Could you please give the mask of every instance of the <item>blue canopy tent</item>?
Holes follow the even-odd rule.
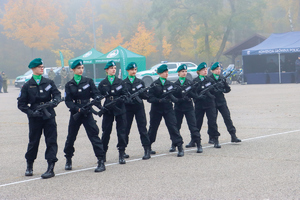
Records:
[[[269,79],[269,83],[293,82],[292,78],[295,74],[295,61],[300,53],[300,32],[286,32],[288,33],[273,34],[268,38],[261,43],[251,48],[242,51],[243,61],[243,69],[246,80],[251,77],[258,76],[262,78],[261,80],[254,81],[253,83],[267,83],[267,76]],[[266,81],[260,81],[265,78]]]

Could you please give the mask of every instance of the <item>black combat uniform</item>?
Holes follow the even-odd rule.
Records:
[[[164,117],[165,122],[172,141],[172,145],[176,147],[177,145],[179,151],[178,156],[183,156],[183,150],[182,148],[183,140],[179,132],[177,127],[177,123],[174,110],[173,105],[169,98],[164,99],[164,93],[168,92],[169,90],[174,88],[173,84],[167,80],[163,86],[159,78],[151,84],[149,91],[149,97],[148,102],[151,103],[150,118],[150,126],[148,132],[150,139],[150,143],[152,144],[155,142],[159,125],[161,121],[162,117]],[[151,150],[152,154],[156,152]]]
[[[218,115],[218,111],[220,112],[223,118],[225,124],[229,133],[230,133],[232,139],[230,140],[233,142],[241,142],[241,140],[236,137],[236,129],[234,126],[230,116],[230,112],[228,108],[227,103],[225,98],[224,93],[228,93],[232,90],[231,89],[223,75],[220,75],[217,81],[212,73],[209,77],[213,80],[213,83],[219,83],[219,87],[218,87],[212,91],[212,93],[216,98],[215,97],[216,108],[216,112]]]
[[[89,139],[92,144],[95,155],[98,159],[98,168],[96,168],[95,172],[103,171],[103,165],[102,160],[104,163],[104,153],[102,141],[99,137],[99,129],[96,123],[90,110],[83,110],[82,107],[86,104],[90,102],[90,98],[96,99],[100,94],[95,85],[92,79],[82,76],[78,85],[75,81],[73,77],[65,86],[65,102],[67,106],[70,110],[70,117],[68,130],[68,134],[64,149],[66,160],[67,158],[66,170],[72,170],[71,159],[75,153],[74,143],[76,139],[80,126],[83,124]],[[73,115],[77,113],[79,110],[79,108],[82,113],[79,118],[75,121]]]
[[[52,100],[61,101],[61,94],[52,80],[42,77],[40,81],[39,86],[36,82],[33,77],[29,81],[25,83],[21,90],[20,95],[18,99],[18,108],[23,112],[27,114],[29,122],[29,141],[27,151],[25,157],[27,161],[27,165],[26,176],[32,176],[32,167],[33,163],[37,156],[38,149],[41,135],[44,130],[44,133],[46,145],[45,158],[48,163],[48,172],[52,170],[52,175],[48,175],[42,178],[49,178],[54,176],[53,170],[55,162],[58,160],[56,156],[58,147],[57,142],[57,125],[55,119],[56,115],[54,109],[50,107],[46,108],[51,115],[50,118],[43,114],[39,116],[34,114],[34,111],[38,105],[41,105]]]
[[[192,99],[196,97],[195,93],[191,90],[193,90],[192,85],[192,81],[185,79],[185,80],[182,86],[179,79],[175,82],[175,86],[178,88],[174,95],[177,99],[178,97],[178,101],[179,102],[175,103],[175,113],[177,121],[177,126],[179,131],[180,131],[183,118],[183,116],[185,116],[191,135],[191,139],[195,144],[196,142],[198,148],[197,152],[200,153],[202,152],[201,143],[201,138],[199,129],[196,125],[195,111]],[[189,93],[186,95],[187,91]]]
[[[119,164],[125,164],[124,156],[126,145],[127,147],[126,138],[126,111],[124,103],[121,98],[112,108],[103,114],[102,127],[102,138],[105,154],[107,152],[114,119],[116,120],[116,125],[118,140],[117,146],[119,151]],[[98,89],[102,95],[106,95],[106,99],[104,103],[105,108],[106,104],[121,96],[126,94],[125,89],[122,84],[122,80],[116,77],[115,78],[112,84],[109,81],[107,77],[99,83]]]
[[[216,112],[215,98],[209,91],[203,95],[198,96],[202,90],[208,87],[213,84],[214,81],[210,78],[206,76],[202,81],[199,77],[197,77],[192,81],[197,82],[199,82],[196,88],[196,93],[198,97],[194,99],[195,105],[196,124],[200,131],[203,123],[204,114],[206,114],[208,122],[208,133],[210,138],[214,143],[216,148],[220,148],[220,147],[218,140],[218,136],[219,138],[220,134],[218,131],[218,129],[216,121],[217,117]]]
[[[126,135],[126,140],[127,146],[129,141],[129,136],[133,118],[135,115],[136,122],[137,124],[141,142],[145,150],[145,154],[143,158],[144,159],[149,159],[150,157],[150,141],[149,136],[146,129],[147,121],[145,112],[144,103],[143,102],[139,103],[135,98],[130,101],[125,102],[127,123],[125,131]],[[123,84],[125,91],[130,93],[131,94],[138,92],[141,89],[145,88],[145,84],[144,83],[141,79],[135,78],[132,84],[128,77],[127,78],[123,80]],[[148,97],[147,92],[143,92],[145,93],[141,93],[138,97],[142,100],[143,99],[147,99]]]

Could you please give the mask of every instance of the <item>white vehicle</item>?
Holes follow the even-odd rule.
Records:
[[[15,80],[15,87],[20,88],[22,88],[25,83],[29,80],[31,79],[33,73],[31,69],[27,71],[24,75],[18,76]],[[48,72],[50,71],[51,67],[47,68],[44,68],[43,76],[46,78],[48,78]],[[56,67],[52,67],[54,70],[58,68]]]
[[[156,80],[159,76],[156,71],[159,66],[163,64],[166,64],[168,67],[168,80],[173,82],[177,80],[178,80],[178,76],[177,69],[180,65],[185,64],[187,65],[187,72],[188,72],[186,77],[190,80],[191,80],[198,76],[197,75],[196,71],[197,69],[197,65],[191,62],[163,62],[159,64],[157,64],[155,65],[148,70],[142,71],[137,73],[136,76],[136,77],[142,79],[145,83],[145,85],[146,87],[150,86],[152,82]]]

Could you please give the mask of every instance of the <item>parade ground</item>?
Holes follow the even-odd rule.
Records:
[[[56,119],[58,132],[58,161],[55,166],[55,177],[43,180],[39,177],[47,170],[47,163],[44,158],[45,144],[43,135],[40,144],[38,157],[33,165],[33,177],[25,177],[26,161],[24,157],[28,142],[28,120],[26,115],[17,109],[17,98],[20,90],[10,85],[7,93],[0,93],[0,199],[37,199],[130,199],[171,199],[211,199],[222,200],[247,199],[263,200],[300,199],[300,84],[233,85],[230,93],[225,94],[233,122],[237,130],[237,136],[243,141],[239,143],[230,143],[231,138],[219,113],[218,118],[218,127],[221,134],[219,139],[222,149],[217,149],[208,143],[207,124],[206,119],[201,131],[202,139],[203,153],[196,153],[196,148],[186,149],[184,157],[177,157],[177,152],[169,153],[171,141],[163,119],[159,128],[156,142],[151,147],[158,153],[148,160],[141,159],[144,154],[137,128],[136,123],[132,126],[126,153],[130,155],[125,165],[118,164],[117,139],[115,125],[112,132],[107,155],[106,171],[99,173],[94,172],[97,162],[90,142],[82,125],[75,143],[75,154],[73,158],[73,171],[64,170],[65,160],[63,150],[68,130],[69,114],[68,108],[63,102],[55,109],[57,115]],[[186,145],[190,140],[190,134],[185,119],[180,132]],[[150,104],[145,101],[148,129]],[[99,127],[101,136],[101,118],[95,116]]]

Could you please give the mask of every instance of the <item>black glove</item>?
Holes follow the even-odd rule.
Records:
[[[190,101],[190,98],[188,96],[184,96],[183,100],[186,101]]]
[[[126,96],[120,96],[122,97],[117,99],[117,103],[119,103],[123,102],[127,99]]]
[[[97,97],[96,95],[95,99],[94,97],[95,101],[100,102],[101,100],[102,98],[103,100],[103,96],[98,95]]]
[[[89,108],[87,109],[83,107],[81,108],[80,109],[80,114],[81,112],[84,116],[85,115],[89,114],[90,110]]]
[[[57,99],[53,99],[52,103],[53,107],[53,108],[58,106],[59,102]]]
[[[175,103],[179,102],[178,101],[178,99],[171,94],[170,96],[170,100]]]
[[[132,104],[133,102],[131,98],[126,98],[124,102],[127,104]]]
[[[43,113],[42,112],[37,110],[33,111],[32,110],[28,110],[28,116],[31,117],[43,117]]]

